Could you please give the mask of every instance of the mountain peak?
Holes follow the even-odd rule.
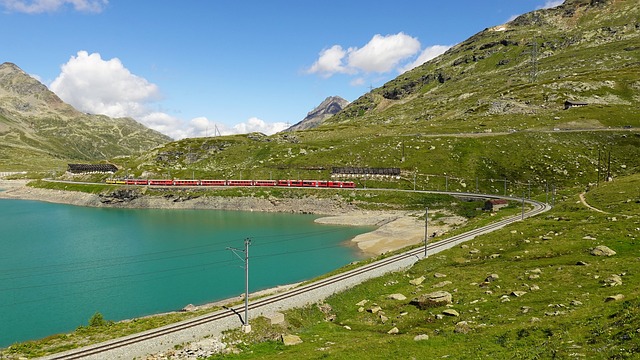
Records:
[[[102,115],[91,115],[83,113],[63,101],[43,84],[12,63],[0,63],[0,137],[10,164],[24,168],[32,166],[28,159],[35,157],[56,161],[60,159],[75,159],[92,160],[131,154],[151,148],[170,140],[168,137],[150,129],[130,118],[112,119]]]
[[[307,114],[307,116],[301,121],[287,129],[284,131],[295,131],[311,129],[320,125],[327,119],[339,112],[350,103],[346,100],[338,96],[329,96],[319,105]]]
[[[66,104],[43,84],[41,82],[29,75],[16,65],[10,62],[6,62],[0,65],[0,107],[9,112],[26,113],[31,113],[51,110],[53,108],[65,111],[75,111],[73,108]]]

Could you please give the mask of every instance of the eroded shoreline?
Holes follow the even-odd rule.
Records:
[[[201,196],[193,199],[170,196],[151,196],[147,195],[137,196],[120,201],[112,201],[98,195],[73,191],[55,190],[28,187],[25,180],[0,180],[0,199],[12,199],[42,201],[79,206],[118,208],[179,209],[251,211],[315,214],[323,217],[316,219],[316,223],[351,226],[376,226],[374,231],[356,236],[352,241],[366,256],[374,256],[420,243],[424,240],[424,218],[418,219],[423,214],[413,211],[370,211],[358,209],[355,205],[346,203],[337,199],[309,197],[294,199],[242,197]],[[465,221],[463,217],[449,216],[429,226],[429,233],[442,234]]]

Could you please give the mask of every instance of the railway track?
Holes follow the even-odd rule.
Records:
[[[106,342],[47,356],[41,359],[54,360],[131,358],[169,349],[176,344],[195,340],[196,334],[201,335],[207,328],[218,327],[217,332],[239,325],[235,317],[245,308],[239,307],[220,311],[170,325]],[[324,292],[325,298],[330,291],[341,291],[362,281],[366,274],[382,269],[396,270],[403,267],[408,267],[424,257],[425,250],[423,246],[370,263],[354,269],[277,294],[253,301],[249,305],[249,310],[263,314],[284,309],[282,302],[288,302],[287,308],[301,306],[310,301],[304,299],[305,295],[318,291]],[[550,205],[532,200],[524,200],[502,196],[482,195],[463,193],[439,192],[436,193],[492,199],[500,198],[515,201],[524,201],[533,207],[522,215],[512,217],[457,235],[428,244],[426,251],[430,254],[445,250],[479,236],[499,229],[507,225],[547,211],[552,207]],[[171,341],[161,339],[168,335],[174,336],[180,333],[186,334]],[[300,298],[299,304],[291,304],[291,299]],[[139,344],[149,342],[150,346],[140,346]],[[139,350],[128,349],[134,346]]]

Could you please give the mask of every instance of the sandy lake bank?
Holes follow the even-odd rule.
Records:
[[[351,226],[376,226],[374,231],[356,236],[352,241],[366,254],[373,256],[421,243],[424,239],[424,220],[423,213],[412,211],[370,211],[358,209],[355,205],[346,203],[337,199],[308,197],[297,199],[261,198],[253,197],[237,197],[201,196],[192,198],[171,195],[161,196],[152,196],[144,195],[144,188],[123,194],[107,196],[71,191],[34,188],[27,186],[27,180],[0,180],[0,199],[10,199],[31,200],[91,207],[182,209],[256,211],[314,214],[324,216],[316,220],[317,223]],[[434,233],[438,235],[445,233],[453,227],[464,223],[465,219],[457,216],[441,217],[437,223],[428,225],[430,236]]]

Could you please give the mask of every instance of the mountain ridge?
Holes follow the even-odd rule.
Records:
[[[324,124],[346,124],[352,122],[397,124],[413,127],[433,126],[444,127],[453,122],[457,125],[472,119],[482,122],[487,116],[504,115],[534,115],[559,116],[558,110],[562,110],[564,101],[582,99],[592,104],[637,106],[640,102],[637,97],[629,96],[627,88],[637,88],[639,84],[633,70],[639,68],[640,57],[637,45],[640,41],[640,24],[637,8],[631,0],[599,1],[572,0],[555,8],[538,10],[520,16],[510,22],[485,29],[456,45],[443,54],[401,75],[355,100],[345,109]],[[624,116],[632,119],[631,109],[626,109]],[[553,129],[553,120],[544,125]],[[470,127],[467,131],[484,130]],[[450,106],[453,100],[457,106]],[[502,124],[505,129],[511,126]]]
[[[59,165],[68,160],[91,161],[99,161],[118,156],[136,154],[170,141],[169,137],[150,129],[130,118],[111,118],[106,116],[82,113],[63,101],[43,84],[26,73],[14,63],[2,63],[0,67],[0,137],[3,141],[0,159],[0,167],[19,169],[29,169],[51,161]]]
[[[296,131],[312,129],[321,125],[326,120],[344,109],[349,103],[348,101],[338,96],[331,96],[326,98],[323,102],[307,114],[306,118],[283,131]]]
[[[511,22],[482,30],[433,59],[364,94],[317,127],[306,130],[259,137],[243,135],[182,140],[168,144],[135,160],[128,172],[148,176],[169,172],[179,177],[198,175],[228,178],[246,175],[248,170],[254,178],[328,178],[333,167],[365,167],[398,168],[426,187],[435,176],[488,179],[508,179],[515,182],[559,183],[572,184],[589,181],[584,174],[591,174],[598,163],[598,149],[609,149],[617,154],[614,160],[617,174],[631,173],[640,167],[637,160],[640,122],[636,112],[640,105],[640,20],[640,10],[632,0],[594,1],[575,0],[557,8],[539,10],[520,16]],[[586,106],[565,110],[565,101],[586,102]],[[501,191],[490,182],[491,191]]]

